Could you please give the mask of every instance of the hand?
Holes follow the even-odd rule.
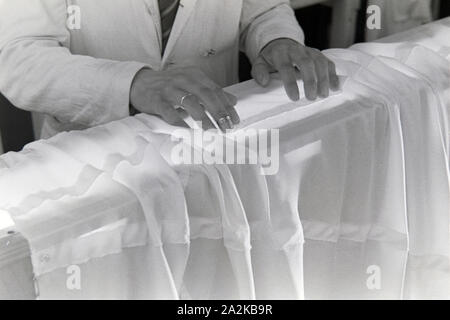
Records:
[[[238,124],[240,120],[234,108],[238,100],[232,95],[227,93],[210,79],[199,69],[191,67],[163,71],[155,71],[148,69],[143,69],[137,73],[132,85],[130,96],[131,105],[140,112],[156,115],[162,117],[167,123],[175,125],[180,125],[184,124],[182,115],[176,110],[176,106],[182,107],[194,120],[211,125],[211,123],[205,112],[206,109],[211,115],[223,131],[227,129],[232,129],[233,125]]]
[[[299,100],[299,90],[297,84],[296,77],[297,69],[300,73],[300,76],[303,80],[305,93],[308,100],[315,100],[317,96],[326,97],[329,95],[329,90],[339,90],[339,80],[337,76],[334,63],[324,56],[319,50],[307,47],[291,39],[278,39],[271,42],[262,50],[260,55],[253,64],[252,75],[258,84],[265,87],[270,83],[270,73],[275,71],[278,72],[283,83],[287,94],[290,99],[295,101]]]

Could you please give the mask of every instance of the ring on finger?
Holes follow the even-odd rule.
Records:
[[[181,98],[180,102],[180,106],[183,107],[184,101],[189,97],[194,95],[192,93],[188,93],[186,94]]]
[[[223,127],[223,125],[228,124],[228,127],[232,129],[234,126],[232,120],[230,116],[225,116],[227,117],[223,117],[219,119],[219,122],[218,120],[220,126]]]

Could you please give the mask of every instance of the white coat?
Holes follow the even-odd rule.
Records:
[[[182,0],[174,24],[165,52],[161,56],[161,31],[158,0],[0,0],[0,91],[16,106],[23,109],[46,114],[41,137],[48,137],[61,131],[86,128],[128,116],[130,87],[136,73],[144,67],[160,70],[182,66],[195,66],[201,69],[218,84],[224,87],[238,82],[238,53],[240,48],[253,60],[267,43],[278,38],[290,38],[303,43],[304,37],[287,0]]]

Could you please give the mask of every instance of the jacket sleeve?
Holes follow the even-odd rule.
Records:
[[[243,0],[243,4],[240,27],[241,32],[240,41],[241,50],[244,51],[252,62],[256,59],[262,49],[271,41],[280,38],[289,38],[303,44],[304,42],[304,35],[302,30],[295,17],[294,12],[290,5],[288,0]]]
[[[0,0],[0,91],[16,106],[23,109],[52,115],[62,122],[69,122],[87,126],[92,126],[129,116],[129,96],[131,84],[137,72],[146,65],[135,62],[120,62],[71,54],[68,48],[70,41],[70,34],[66,27],[67,9],[66,0]]]

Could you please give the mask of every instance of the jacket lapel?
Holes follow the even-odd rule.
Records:
[[[160,61],[161,63],[161,57],[162,43],[160,15],[159,8],[158,0],[144,0],[144,2],[151,16],[151,19],[153,23],[154,28],[151,29],[153,30],[146,30],[151,33],[152,33],[157,41],[156,46],[157,46],[157,50],[156,51],[160,54],[157,54]]]
[[[174,48],[175,44],[183,30],[185,25],[192,13],[195,7],[197,0],[181,0],[174,23],[164,54],[162,63],[164,64]]]

